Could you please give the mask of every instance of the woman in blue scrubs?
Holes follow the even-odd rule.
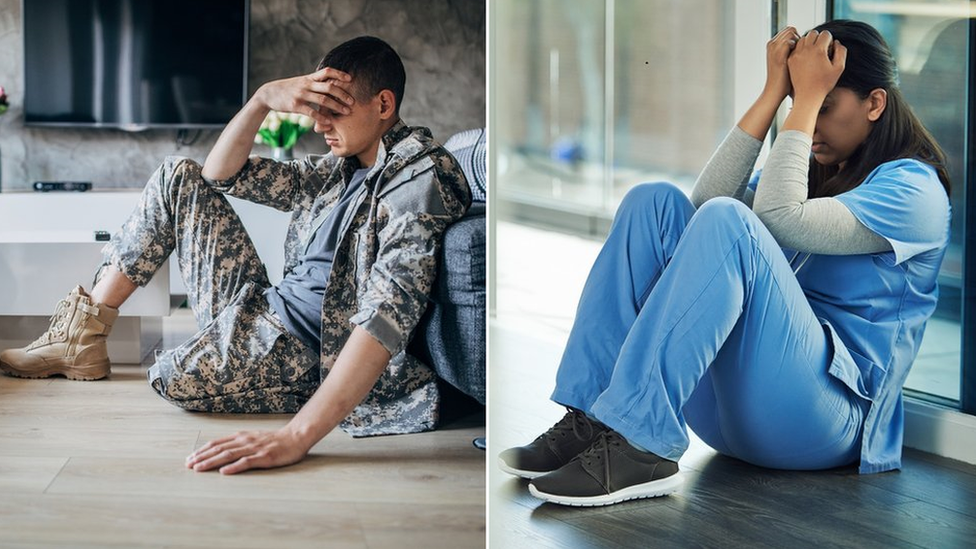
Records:
[[[862,474],[899,468],[903,427],[902,388],[938,299],[937,276],[949,237],[949,183],[943,153],[900,95],[892,52],[874,28],[856,21],[831,21],[802,36],[787,27],[767,45],[767,82],[762,94],[722,144],[698,179],[691,200],[675,187],[664,183],[639,185],[623,199],[606,242],[588,277],[551,398],[569,409],[564,418],[530,444],[500,453],[500,468],[531,480],[530,493],[551,502],[570,505],[601,505],[673,493],[680,484],[677,462],[688,446],[687,425],[717,451],[764,467],[811,470],[858,464]],[[750,173],[778,107],[789,94],[794,103],[761,172]]]

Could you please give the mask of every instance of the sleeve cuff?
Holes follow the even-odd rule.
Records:
[[[350,322],[362,328],[381,344],[393,356],[397,355],[405,347],[403,335],[394,319],[386,317],[377,309],[368,308],[360,311],[350,318]]]

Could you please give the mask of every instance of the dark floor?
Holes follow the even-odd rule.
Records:
[[[871,475],[858,475],[855,468],[818,472],[795,472],[764,469],[719,455],[695,438],[680,464],[686,483],[676,494],[659,499],[633,501],[603,508],[570,508],[544,503],[528,494],[526,481],[506,475],[497,468],[497,454],[506,447],[527,442],[563,415],[561,410],[545,399],[552,385],[550,366],[557,348],[537,341],[529,345],[523,334],[493,330],[491,387],[508,386],[506,392],[493,391],[490,422],[489,475],[490,547],[495,548],[540,547],[885,547],[976,548],[976,466],[906,449],[901,471]]]
[[[908,449],[902,471],[868,476],[858,475],[854,469],[807,473],[766,470],[718,455],[704,457],[694,470],[684,464],[685,485],[677,494],[660,499],[629,502],[609,507],[583,509],[544,504],[528,494],[525,481],[510,478],[492,489],[492,495],[512,502],[503,512],[492,514],[492,547],[869,547],[903,547],[976,548],[976,467]],[[514,535],[496,543],[497,519]]]

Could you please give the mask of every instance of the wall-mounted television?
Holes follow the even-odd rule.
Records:
[[[214,128],[224,126],[243,105],[247,96],[249,0],[22,0],[25,85],[24,116],[26,125],[116,128],[135,130],[149,128]]]

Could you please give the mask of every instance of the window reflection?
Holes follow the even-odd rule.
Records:
[[[690,189],[697,174],[735,120],[732,105],[733,64],[731,57],[735,1],[576,0],[569,10],[564,0],[498,0],[493,7],[493,24],[497,38],[493,52],[495,106],[493,111],[499,212],[502,217],[602,237],[620,199],[630,187],[642,181],[667,180]],[[925,340],[906,387],[953,401],[959,400],[961,349],[960,327],[962,285],[967,73],[970,38],[968,26],[969,1],[840,0],[833,2],[833,17],[867,21],[883,34],[896,55],[904,95],[945,150],[953,186],[951,239],[940,276],[940,304],[927,329]]]
[[[899,68],[902,91],[916,113],[946,152],[953,192],[950,198],[953,213],[949,246],[940,274],[940,297],[938,309],[928,325],[922,347],[905,387],[954,401],[959,401],[960,388],[963,232],[966,156],[965,152],[967,79],[969,42],[968,1],[870,1],[842,0],[834,3],[834,17],[862,20],[874,26],[882,33],[895,55]]]
[[[643,181],[664,179],[689,186],[731,124],[731,77],[728,60],[730,28],[726,22],[733,3],[695,0],[678,3],[665,0],[584,0],[573,2],[571,10],[563,0],[501,0],[496,6],[497,43],[496,72],[506,77],[495,79],[499,197],[506,202],[574,212],[610,219],[625,191]],[[592,228],[583,221],[576,229],[586,233]],[[533,211],[524,209],[519,211],[531,218]]]

